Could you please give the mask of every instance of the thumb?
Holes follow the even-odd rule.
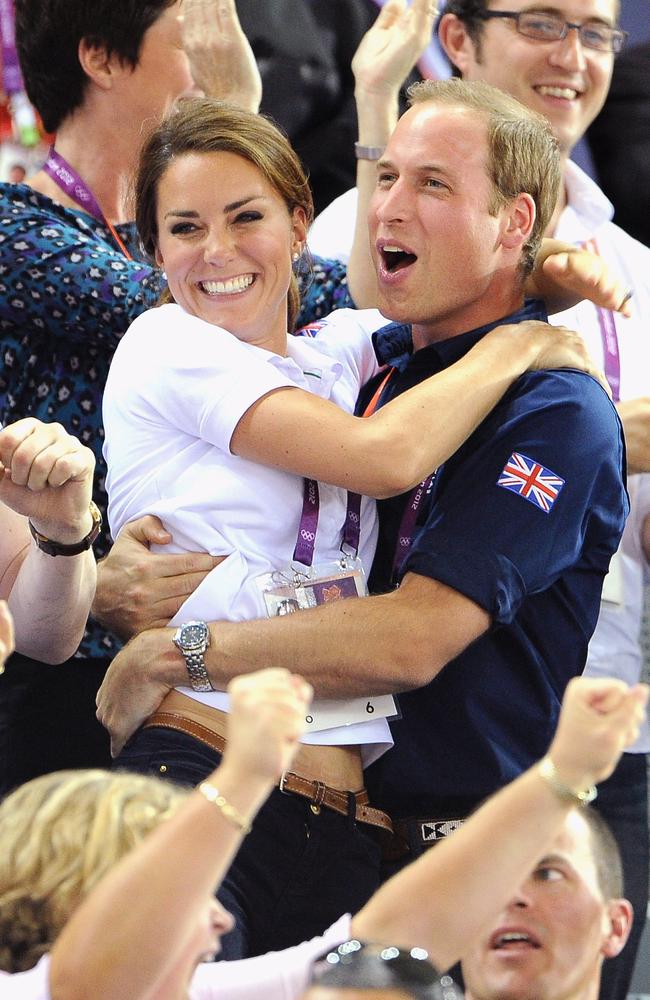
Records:
[[[164,527],[159,518],[154,515],[145,515],[145,516],[127,524],[124,528],[121,534],[131,539],[147,546],[153,543],[162,545],[169,544],[172,540],[172,536]]]
[[[569,254],[566,252],[560,252],[558,253],[554,253],[547,257],[542,266],[543,270],[549,272],[560,275],[568,271],[569,265]]]

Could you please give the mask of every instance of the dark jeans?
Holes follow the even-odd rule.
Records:
[[[66,768],[98,767],[109,768],[111,764],[108,734],[95,717],[95,697],[111,659],[71,659],[59,665],[44,664],[17,653],[8,660],[4,674],[0,675],[0,798],[21,784],[39,775]]]
[[[307,800],[275,789],[260,811],[218,893],[218,897],[236,919],[236,929],[224,938],[222,958],[229,960],[256,955],[294,945],[321,933],[345,912],[356,912],[379,886],[379,846],[371,828],[325,808],[312,807]],[[190,736],[161,728],[152,727],[137,732],[115,762],[115,766],[143,773],[153,773],[186,785],[195,785],[208,776],[220,762],[220,755]]]
[[[594,806],[608,823],[617,841],[622,856],[626,898],[630,900],[634,908],[634,923],[630,937],[620,956],[604,961],[601,981],[600,1000],[625,1000],[633,976],[636,957],[646,919],[649,879],[649,855],[647,758],[645,754],[628,753],[623,755],[613,775],[599,786]]]

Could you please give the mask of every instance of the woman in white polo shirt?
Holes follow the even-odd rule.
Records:
[[[188,101],[154,133],[143,149],[137,183],[137,221],[143,245],[166,271],[172,301],[137,318],[116,351],[104,398],[110,522],[114,538],[127,521],[156,513],[171,533],[177,551],[202,549],[225,558],[188,599],[171,624],[180,627],[174,637],[186,660],[190,686],[172,692],[120,755],[118,764],[196,784],[215,767],[222,747],[227,696],[212,689],[202,660],[206,637],[205,620],[257,618],[363,593],[363,570],[369,570],[375,543],[375,504],[352,491],[380,498],[412,488],[459,446],[516,377],[529,367],[550,365],[546,350],[558,337],[541,325],[493,331],[461,362],[363,420],[351,416],[360,387],[380,370],[370,338],[351,312],[330,336],[326,325],[314,339],[289,337],[298,304],[292,265],[301,259],[312,211],[311,195],[299,161],[280,132],[265,119],[204,100]],[[296,943],[365,901],[377,883],[378,831],[389,828],[386,816],[368,806],[361,767],[389,747],[392,698],[314,704],[308,719],[308,732],[291,771],[265,806],[221,893],[238,920],[237,939],[225,944],[226,957],[241,957]],[[573,354],[580,346],[555,353],[553,363],[585,366]]]

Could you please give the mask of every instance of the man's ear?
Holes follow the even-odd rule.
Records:
[[[606,918],[608,925],[601,950],[605,958],[614,958],[621,952],[627,941],[632,927],[633,915],[633,909],[631,903],[626,899],[613,899],[608,902]]]
[[[536,216],[536,209],[533,197],[526,193],[521,193],[503,208],[503,223],[500,235],[500,244],[507,249],[518,249],[528,240],[533,228]]]
[[[124,68],[115,54],[108,55],[105,45],[93,43],[86,38],[82,38],[79,43],[78,50],[78,58],[82,69],[90,81],[94,83],[103,90],[107,90],[111,88],[116,72]]]
[[[463,77],[468,76],[468,72],[477,62],[476,48],[467,31],[465,24],[454,14],[449,13],[442,16],[438,30],[439,40],[447,56],[452,63],[460,72]]]

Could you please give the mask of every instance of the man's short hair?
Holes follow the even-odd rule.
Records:
[[[62,0],[15,0],[16,43],[26,91],[31,102],[39,112],[47,131],[54,132],[83,101],[87,80],[78,58],[79,43],[84,39],[95,45],[104,46],[109,54],[114,53],[127,65],[136,67],[145,32],[175,0]]]
[[[580,809],[579,815],[583,818],[589,830],[592,853],[594,859],[599,888],[605,900],[622,898],[625,892],[623,871],[620,850],[616,840],[606,820],[594,809],[588,806]]]
[[[545,230],[551,219],[558,196],[561,174],[558,144],[546,119],[503,92],[485,83],[452,79],[436,81],[428,80],[412,85],[407,92],[411,105],[428,102],[466,108],[475,111],[484,118],[486,125],[488,152],[487,170],[493,185],[493,197],[487,209],[495,216],[502,206],[522,193],[529,193],[535,202],[536,218],[532,231],[522,250],[521,270],[526,274],[530,273]]]
[[[462,1000],[462,992],[449,975],[441,975],[428,959],[426,953],[418,948],[407,951],[394,947],[362,943],[353,939],[340,946],[336,951],[329,954],[316,966],[313,982],[317,987],[352,990],[398,991],[416,1000]]]

